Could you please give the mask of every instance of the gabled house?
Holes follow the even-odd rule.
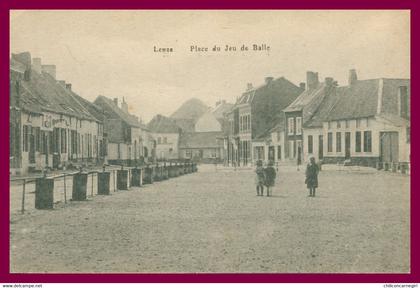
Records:
[[[302,131],[299,139],[288,137],[289,141],[295,140],[300,141],[303,153],[303,159],[308,160],[308,157],[313,156],[324,163],[337,163],[346,161],[354,165],[375,166],[377,162],[409,162],[410,150],[410,79],[389,79],[385,78],[362,80],[358,80],[356,71],[352,69],[349,73],[348,86],[338,86],[330,77],[323,83],[318,83],[314,89],[308,89],[293,103],[284,111],[287,119],[293,116],[302,118]],[[291,124],[289,119],[286,124],[286,131],[296,138],[296,133],[290,133],[296,130],[296,124],[294,130],[290,128]],[[299,111],[296,104],[301,100],[304,104]]]
[[[70,84],[55,79],[55,65],[42,65],[40,57],[32,59],[29,52],[12,54],[10,62],[10,112],[10,142],[11,146],[10,153],[10,163],[11,173],[25,173],[35,171],[40,171],[46,168],[61,168],[73,162],[97,164],[103,161],[103,156],[100,152],[99,142],[103,137],[102,122],[93,116],[79,100],[79,96],[72,91]]]
[[[213,163],[217,163],[222,161],[223,154],[222,153],[223,144],[222,131],[210,131],[208,132],[190,132],[182,133],[180,137],[179,152],[180,150],[180,158],[185,159],[191,159],[196,162]]]
[[[240,165],[250,165],[255,160],[258,153],[266,153],[258,150],[267,148],[258,148],[261,140],[261,136],[265,134],[279,122],[283,116],[282,110],[292,103],[298,95],[302,93],[303,89],[295,85],[283,77],[276,79],[272,77],[266,77],[264,85],[254,88],[252,84],[248,84],[247,90],[239,97],[231,111],[228,115],[228,119],[230,127],[230,132],[227,138],[227,152],[229,164]],[[256,146],[252,146],[255,139]]]
[[[131,166],[153,161],[155,156],[154,145],[154,140],[151,133],[144,124],[142,124],[136,116],[132,115],[128,112],[128,106],[124,99],[119,107],[117,98],[112,99],[99,95],[93,103],[102,110],[104,122],[104,128],[108,137],[108,149],[107,154],[109,164],[126,165],[130,165]]]
[[[157,159],[175,159],[179,158],[179,142],[182,129],[176,124],[174,120],[168,117],[161,115],[157,115],[146,125],[151,132],[155,140],[156,146],[156,155]]]
[[[309,70],[306,74],[306,83],[301,83],[300,87],[305,89],[287,108],[283,110],[285,115],[285,131],[284,135],[285,139],[285,159],[296,159],[300,155],[302,160],[308,153],[308,147],[303,146],[304,140],[304,131],[311,135],[309,138],[309,146],[310,154],[317,154],[318,158],[322,159],[323,155],[323,144],[322,134],[319,128],[319,123],[314,122],[314,115],[317,111],[320,116],[320,109],[324,110],[326,104],[325,97],[334,90],[337,83],[330,77],[325,78],[325,82],[321,83],[318,78],[318,74]],[[304,153],[304,148],[306,148],[306,153]],[[318,143],[322,143],[318,147]],[[317,139],[313,140],[315,136]]]
[[[319,115],[322,111],[314,115],[314,121],[317,121],[317,117],[322,119],[322,129],[324,140],[323,163],[333,163],[342,162],[346,160],[355,165],[375,166],[377,162],[397,163],[402,162],[410,162],[410,79],[394,79],[384,78],[364,80],[357,80],[356,70],[350,70],[348,86],[336,88],[336,93],[332,93],[328,111],[323,117]]]

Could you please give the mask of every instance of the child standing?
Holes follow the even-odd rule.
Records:
[[[272,188],[274,185],[275,184],[276,172],[273,166],[274,164],[272,160],[271,159],[268,163],[268,165],[265,169],[265,185],[267,189],[267,196],[270,197],[268,196],[272,195]]]
[[[257,161],[257,166],[255,172],[256,172],[255,183],[257,192],[257,196],[263,196],[264,188],[264,181],[265,177],[264,173],[264,169],[262,165],[262,161],[260,160]]]
[[[306,178],[305,182],[307,185],[308,190],[309,188],[309,197],[315,197],[315,191],[318,186],[318,178],[319,168],[317,164],[315,162],[315,158],[311,156],[310,161],[311,162],[307,165],[306,172]]]

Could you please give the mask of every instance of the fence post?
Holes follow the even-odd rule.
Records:
[[[24,214],[25,200],[25,193],[26,183],[26,179],[23,179],[23,183],[22,198],[21,209],[21,213]]]
[[[64,186],[64,202],[66,205],[67,201],[66,188],[66,175],[65,173],[63,178]]]
[[[91,190],[91,197],[93,197],[94,182],[94,173],[90,174],[92,175]]]
[[[115,175],[115,170],[113,170],[113,180],[114,192],[116,192],[116,188]]]

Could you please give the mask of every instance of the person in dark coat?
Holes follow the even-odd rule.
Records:
[[[302,165],[302,157],[301,148],[299,145],[297,153],[297,171],[300,171],[300,165]]]
[[[318,178],[319,168],[317,164],[315,162],[315,158],[311,156],[310,161],[311,162],[307,165],[306,172],[306,178],[305,182],[307,185],[308,190],[309,188],[309,197],[315,197],[315,193],[316,189],[318,186]]]
[[[255,178],[255,183],[257,192],[257,196],[263,196],[264,190],[265,174],[261,159],[257,161],[257,166],[255,170],[256,175]]]
[[[273,161],[269,160],[268,165],[265,169],[265,185],[267,189],[267,196],[270,196],[272,191],[272,187],[274,186],[275,182],[276,175],[276,171],[273,166]]]

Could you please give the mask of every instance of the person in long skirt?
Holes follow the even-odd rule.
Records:
[[[271,159],[268,163],[268,165],[265,169],[265,184],[267,191],[267,196],[273,195],[272,194],[272,187],[274,186],[276,177],[276,172],[273,166],[274,164],[272,160]]]
[[[264,190],[265,174],[261,159],[257,161],[257,166],[255,170],[256,175],[255,178],[255,183],[257,192],[257,196],[263,196]]]
[[[309,197],[315,197],[316,188],[318,188],[318,178],[319,168],[315,161],[315,157],[310,157],[310,162],[307,166],[306,171],[306,178],[305,182],[309,191]]]

